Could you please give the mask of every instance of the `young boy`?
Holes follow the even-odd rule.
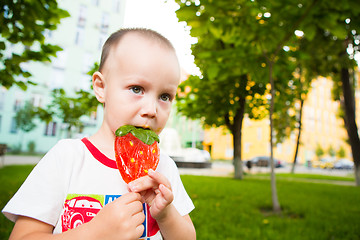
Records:
[[[165,126],[179,82],[180,74],[179,64],[173,47],[167,39],[152,30],[142,29],[122,29],[111,35],[103,47],[99,71],[93,74],[93,86],[96,97],[104,106],[104,114],[102,126],[93,136],[79,140],[61,140],[49,151],[34,169],[20,189],[3,209],[3,213],[10,219],[16,222],[10,239],[160,239],[196,239],[195,229],[188,214],[193,210],[194,206],[183,186],[176,165],[169,157],[161,153],[159,164],[156,171],[149,171],[148,175],[127,184],[123,181],[116,166],[114,149],[115,131],[118,127],[127,124],[150,129],[159,134]]]

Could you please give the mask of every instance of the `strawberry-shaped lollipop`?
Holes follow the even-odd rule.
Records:
[[[124,125],[116,130],[115,135],[116,135],[115,144],[115,154],[117,166],[124,181],[128,183],[134,180],[147,174],[149,169],[155,170],[158,164],[160,155],[158,146],[159,138],[157,134],[151,130],[147,129],[139,128],[129,125]]]

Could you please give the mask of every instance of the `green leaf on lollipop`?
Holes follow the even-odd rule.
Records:
[[[139,128],[136,127],[131,125],[125,125],[120,127],[115,131],[115,135],[118,136],[124,136],[129,133],[130,133],[137,138],[143,142],[148,145],[152,145],[155,141],[159,142],[159,136],[153,131],[149,129]]]

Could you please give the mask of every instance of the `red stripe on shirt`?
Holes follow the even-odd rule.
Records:
[[[111,159],[106,156],[95,147],[87,138],[84,138],[80,140],[82,141],[93,156],[94,158],[104,165],[111,168],[117,169],[117,166],[116,161]]]

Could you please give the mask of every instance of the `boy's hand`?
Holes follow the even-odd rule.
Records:
[[[139,239],[143,233],[144,229],[143,222],[145,220],[145,216],[143,212],[142,199],[141,195],[138,193],[131,192],[126,194],[125,194],[120,197],[112,202],[104,206],[104,207],[89,223],[93,225],[96,234],[99,234],[99,239]]]
[[[142,177],[133,181],[128,184],[129,188],[132,192],[140,193],[143,197],[144,201],[149,205],[150,209],[150,214],[154,219],[158,220],[166,216],[166,208],[170,205],[173,200],[173,194],[171,189],[171,185],[167,178],[161,174],[150,169],[147,176]]]

